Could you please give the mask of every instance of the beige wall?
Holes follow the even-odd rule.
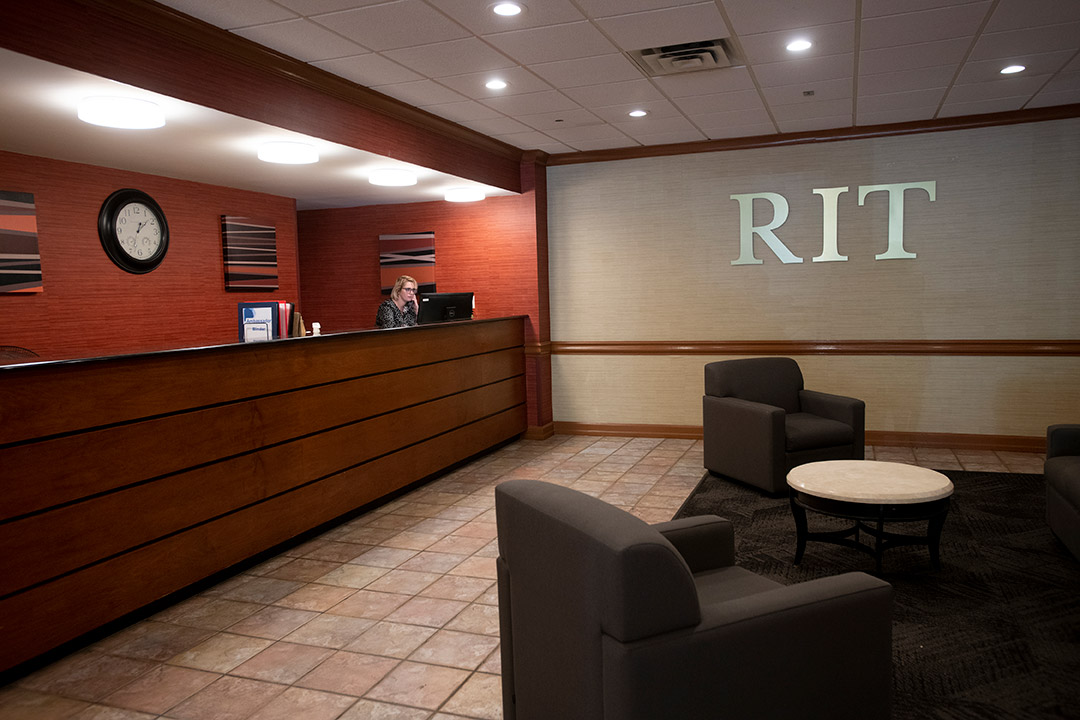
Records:
[[[549,241],[552,339],[555,343],[621,340],[663,341],[933,339],[1078,339],[1080,330],[1080,119],[918,135],[554,167],[549,169]],[[1041,436],[1049,422],[1080,421],[1080,358],[1068,357],[817,356],[800,358],[808,386],[862,397],[868,401],[868,430]],[[556,354],[553,359],[554,419],[567,422],[700,425],[701,365],[716,358],[701,356],[597,356]],[[790,217],[775,233],[803,263],[784,264],[756,236],[753,244],[761,265],[731,265],[740,255],[739,205],[731,194],[777,192],[790,202]],[[860,208],[857,186],[935,181],[936,200],[917,190],[905,194],[904,246],[914,259],[874,260],[888,245],[889,207],[886,193],[870,194]],[[812,189],[849,186],[838,202],[838,249],[847,262],[813,262],[823,245],[822,200]],[[771,207],[756,200],[754,223],[761,226],[772,217]]]

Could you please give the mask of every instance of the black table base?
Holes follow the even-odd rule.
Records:
[[[881,572],[883,552],[889,548],[904,545],[928,545],[932,567],[937,570],[940,566],[939,557],[940,537],[949,507],[950,498],[911,504],[874,504],[832,500],[813,496],[801,491],[792,490],[790,500],[797,531],[797,547],[794,562],[797,566],[802,560],[807,541],[825,542],[852,548],[875,557],[876,572]],[[806,510],[854,521],[852,527],[828,532],[809,532]],[[884,523],[927,521],[927,531],[925,536],[886,532]],[[861,532],[872,538],[872,544],[860,541]]]

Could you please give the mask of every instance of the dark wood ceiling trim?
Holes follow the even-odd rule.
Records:
[[[666,341],[556,341],[551,343],[550,352],[554,355],[580,354],[599,355],[737,355],[846,355],[1023,356],[1080,356],[1080,340],[853,340],[831,341],[695,341],[686,342]]]
[[[771,135],[638,147],[556,154],[550,155],[547,161],[548,166],[726,151],[875,138],[933,132],[970,129],[1080,117],[1080,103],[1062,106],[910,122]]]

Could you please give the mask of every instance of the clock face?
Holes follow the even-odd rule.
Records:
[[[150,208],[142,202],[131,202],[121,207],[116,216],[115,232],[120,249],[133,259],[146,260],[154,256],[162,246],[162,228]]]
[[[99,236],[105,252],[116,265],[130,273],[140,274],[150,272],[161,264],[168,250],[169,230],[165,215],[160,206],[146,193],[133,189],[122,189],[111,194],[103,204],[99,214],[98,225]]]

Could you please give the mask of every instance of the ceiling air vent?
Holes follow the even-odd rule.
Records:
[[[718,39],[651,48],[628,52],[629,57],[649,76],[660,76],[730,67],[735,65],[726,40]]]

